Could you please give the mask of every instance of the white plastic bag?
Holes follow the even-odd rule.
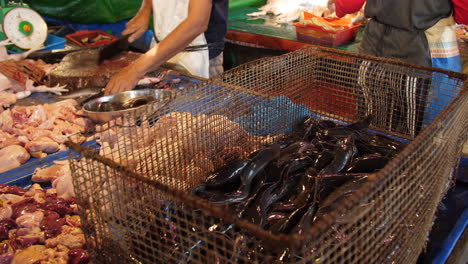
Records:
[[[154,27],[155,33],[159,41],[163,39],[168,35],[184,20],[185,20],[188,14],[189,0],[152,0],[153,7]],[[209,78],[209,54],[207,49],[191,52],[181,52],[172,58],[166,63],[170,64],[174,64],[186,70],[190,74],[204,78]],[[201,34],[194,39],[190,46],[195,45],[203,45],[207,44],[204,34]]]

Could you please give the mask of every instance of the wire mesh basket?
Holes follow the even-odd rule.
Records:
[[[467,134],[468,122],[468,93],[465,75],[348,53],[325,48],[312,47],[281,56],[255,61],[231,70],[218,79],[198,85],[182,92],[170,103],[158,109],[149,106],[98,127],[98,141],[93,147],[83,147],[68,143],[77,152],[70,157],[78,203],[83,213],[83,225],[89,251],[96,262],[111,263],[363,263],[414,263],[423,248],[433,221],[437,205],[447,189]],[[367,183],[328,214],[315,220],[311,228],[302,233],[274,234],[236,216],[224,206],[216,206],[189,194],[187,190],[203,182],[210,173],[237,159],[247,157],[290,132],[294,125],[307,116],[344,122],[357,121],[371,115],[371,128],[391,136],[408,139],[412,142],[382,170],[369,176]]]

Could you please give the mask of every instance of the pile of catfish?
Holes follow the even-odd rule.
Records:
[[[348,125],[341,125],[328,120],[317,120],[312,117],[307,118],[299,124],[292,134],[251,155],[249,158],[236,161],[220,169],[208,177],[205,183],[192,189],[191,193],[214,204],[226,205],[240,217],[276,234],[302,233],[310,228],[315,219],[332,211],[340,201],[344,201],[365,183],[368,175],[381,169],[405,147],[404,143],[392,139],[386,136],[370,132],[368,128],[371,118],[370,116],[362,121]]]

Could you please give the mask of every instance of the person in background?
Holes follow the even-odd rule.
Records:
[[[339,17],[359,11],[364,6],[365,16],[371,20],[365,26],[359,52],[365,54],[387,58],[397,59],[408,63],[460,72],[462,71],[461,60],[455,33],[455,21],[460,24],[468,24],[468,1],[464,0],[348,0],[330,0],[329,5],[334,5],[336,14]],[[403,73],[394,74],[378,83],[371,81],[380,76],[390,75],[383,66],[364,61],[359,68],[359,77],[358,82],[366,99],[366,114],[373,113],[382,125],[391,130],[415,135],[441,112],[452,98],[456,96],[457,91],[450,91],[449,79],[440,75],[433,75],[432,80],[417,77]],[[383,87],[399,87],[403,88],[398,91],[385,91]],[[381,116],[385,113],[393,113],[389,116]],[[387,98],[379,102],[377,98]]]
[[[215,77],[223,72],[223,61],[222,52],[224,48],[224,37],[227,31],[228,0],[143,0],[141,8],[134,18],[128,22],[122,35],[129,35],[129,42],[132,42],[144,34],[148,27],[151,16],[153,13],[155,37],[156,44],[142,56],[111,78],[105,89],[105,95],[113,94],[133,89],[139,80],[147,73],[156,69],[165,63],[175,66],[187,73],[204,78]]]
[[[456,71],[461,71],[461,63],[455,35],[455,23],[468,24],[468,2],[464,0],[391,0],[387,1],[373,0],[368,0],[365,7],[365,16],[371,19],[365,28],[360,48],[360,52],[371,55],[398,59],[409,63],[427,66],[431,66]],[[360,10],[366,1],[362,0],[331,0],[335,5],[336,15],[340,17]]]

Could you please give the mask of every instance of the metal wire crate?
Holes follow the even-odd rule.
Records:
[[[88,247],[95,261],[107,263],[255,263],[293,262],[283,257],[286,251],[298,263],[414,263],[423,248],[438,204],[448,187],[462,147],[467,138],[468,118],[468,93],[465,75],[323,48],[312,47],[282,56],[255,61],[227,72],[219,79],[193,87],[181,93],[174,101],[157,111],[149,106],[97,128],[100,138],[96,146],[89,148],[68,144],[78,153],[71,157],[74,187],[81,210]],[[318,119],[329,118],[350,123],[359,120],[369,114],[373,115],[372,128],[387,134],[410,139],[411,143],[382,170],[370,177],[370,181],[330,214],[316,220],[310,230],[302,234],[275,235],[237,217],[223,207],[216,207],[186,193],[188,189],[202,182],[209,173],[237,158],[246,156],[291,130],[292,126],[306,116],[313,115]]]

